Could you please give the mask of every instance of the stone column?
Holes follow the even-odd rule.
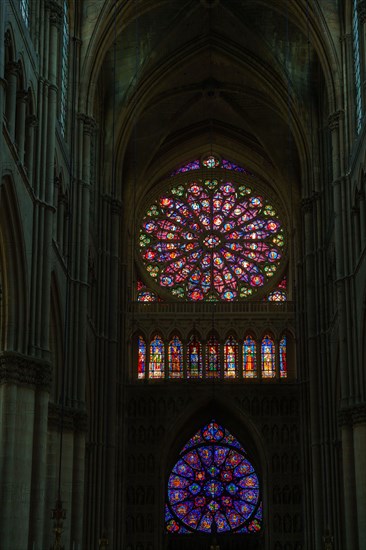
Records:
[[[362,98],[362,102],[363,110],[365,110],[366,90],[365,88],[366,84],[365,73],[366,39],[366,0],[358,0],[357,6],[357,10],[360,28],[359,26],[360,57],[361,73],[361,78],[362,92],[361,90]]]
[[[26,120],[26,130],[25,153],[25,161],[24,159],[25,166],[28,176],[29,183],[32,187],[33,181],[33,173],[34,151],[34,140],[35,128],[38,123],[37,119],[35,115],[29,115]]]
[[[352,428],[352,416],[349,410],[345,410],[339,414],[339,419],[341,426],[342,455],[343,471],[344,503],[346,545],[346,549],[353,549],[357,550],[358,546],[357,535],[357,514],[356,491],[356,484],[354,462],[354,440]]]
[[[359,548],[360,550],[364,548],[366,544],[366,469],[365,465],[366,449],[366,405],[357,406],[353,411],[353,431],[354,449],[355,471],[355,481],[357,505],[358,535]]]
[[[18,63],[14,62],[8,62],[6,69],[7,90],[6,91],[6,109],[5,113],[7,122],[7,126],[10,137],[12,141],[14,141],[15,133],[15,123],[16,119],[17,85],[18,77],[20,68]]]
[[[25,140],[26,120],[26,112],[27,108],[28,94],[26,90],[22,90],[17,92],[17,110],[16,123],[15,140],[18,152],[19,162],[24,165]]]

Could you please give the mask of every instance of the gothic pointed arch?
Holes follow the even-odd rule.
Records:
[[[16,194],[11,176],[4,176],[0,189],[0,255],[2,278],[2,311],[3,329],[1,333],[1,349],[18,351],[25,354],[28,319],[28,297],[27,268],[23,230],[18,207]]]
[[[213,419],[197,430],[181,450],[169,476],[167,486],[165,517],[167,532],[178,534],[201,533],[214,533],[221,534],[234,532],[242,534],[257,533],[262,529],[262,520],[263,516],[261,487],[258,475],[251,459],[241,443],[220,423]]]

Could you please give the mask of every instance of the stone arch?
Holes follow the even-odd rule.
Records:
[[[52,271],[51,280],[50,320],[50,346],[51,358],[53,369],[51,397],[54,403],[60,403],[62,399],[62,375],[64,363],[63,351],[64,349],[64,337],[63,328],[62,311],[59,287],[56,273]]]
[[[263,516],[265,525],[269,514],[271,495],[267,488],[268,462],[262,436],[250,418],[242,413],[237,406],[223,401],[219,396],[215,398],[204,398],[199,406],[190,411],[185,410],[181,416],[171,422],[167,429],[164,448],[166,450],[159,464],[162,482],[160,486],[160,495],[159,500],[163,509],[165,498],[167,481],[181,451],[192,436],[201,428],[213,419],[228,430],[243,446],[249,457],[260,479],[264,511]],[[160,517],[162,527],[164,526],[164,518]]]
[[[2,287],[1,316],[3,329],[1,333],[0,345],[2,350],[17,351],[25,354],[27,346],[28,317],[29,313],[28,298],[27,264],[26,265],[24,234],[15,190],[11,176],[5,176],[0,187],[0,259],[2,278]]]

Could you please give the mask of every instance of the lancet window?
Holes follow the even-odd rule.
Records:
[[[20,10],[21,14],[26,26],[29,28],[30,24],[30,11],[29,0],[20,0]]]
[[[264,379],[288,379],[288,373],[287,359],[288,353],[288,337],[283,335],[277,340],[268,334],[261,340],[256,340],[251,334],[247,334],[243,340],[238,340],[233,336],[229,336],[221,342],[216,334],[210,334],[204,343],[197,335],[193,333],[185,342],[176,334],[166,341],[159,335],[155,335],[148,343],[142,335],[137,336],[137,345],[138,349],[136,370],[138,380],[186,379],[190,380],[207,379],[237,380]]]
[[[164,378],[165,374],[165,352],[164,345],[163,341],[161,337],[157,335],[150,343],[150,351],[149,374],[149,378],[154,379],[159,379]]]
[[[359,16],[358,18],[358,0],[353,0],[353,19],[352,23],[353,37],[353,50],[354,66],[355,88],[355,99],[356,121],[356,127],[357,135],[361,131],[363,111],[362,100],[361,66],[360,45]]]
[[[63,136],[65,136],[66,130],[67,106],[68,87],[69,55],[69,21],[68,4],[67,0],[64,0],[63,5],[63,11],[61,35],[61,64],[60,87],[60,106],[59,119],[61,132]]]
[[[183,348],[182,343],[178,336],[174,336],[169,343],[168,348],[168,356],[169,374],[169,378],[183,378]]]

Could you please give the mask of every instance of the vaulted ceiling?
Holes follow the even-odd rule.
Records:
[[[336,103],[338,90],[334,90],[337,71],[337,52],[332,52],[326,37],[332,33],[337,34],[337,8],[334,1],[320,2],[321,10],[317,1],[263,0],[143,0],[132,2],[103,2],[97,16],[90,8],[90,2],[84,2],[83,34],[90,38],[85,54],[84,70],[87,75],[89,106],[101,127],[106,148],[114,148],[118,157],[118,169],[124,181],[137,186],[139,192],[144,193],[153,180],[160,177],[172,167],[210,150],[223,152],[228,158],[241,163],[285,186],[289,185],[300,195],[302,182],[307,177],[314,140],[314,128],[326,120]],[[89,63],[95,53],[94,67]]]

